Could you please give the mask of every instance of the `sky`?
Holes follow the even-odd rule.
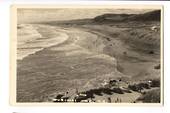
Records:
[[[99,15],[105,14],[108,13],[113,13],[118,14],[123,13],[130,14],[134,13],[133,14],[145,13],[144,12],[150,11],[150,9],[131,9],[84,9],[69,8],[65,9],[18,9],[17,14],[18,23],[30,23],[43,22],[56,21],[71,20],[78,19],[89,18],[93,18]]]

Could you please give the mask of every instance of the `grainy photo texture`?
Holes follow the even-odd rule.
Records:
[[[68,102],[71,103],[161,103],[161,44],[161,8],[133,8],[133,4],[130,8],[114,8],[114,6],[107,8],[75,8],[77,7],[69,8],[17,8],[17,41],[16,76],[16,102],[22,103],[33,102],[64,103]]]

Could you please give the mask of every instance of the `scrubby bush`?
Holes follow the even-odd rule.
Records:
[[[160,69],[160,64],[159,64],[155,66],[154,65],[154,69]]]
[[[148,54],[154,54],[154,51],[152,50],[148,52],[150,53]]]
[[[112,91],[116,93],[123,94],[124,94],[123,90],[119,88],[113,88]]]
[[[109,88],[103,88],[102,91],[104,93],[110,95],[112,94],[112,90]]]
[[[152,90],[147,92],[137,99],[137,101],[141,101],[145,103],[160,103],[160,89],[154,89],[156,90]]]
[[[153,81],[152,79],[151,86],[152,87],[160,87],[160,80],[158,79],[154,79]]]
[[[150,89],[150,87],[148,83],[139,83],[138,86],[139,87],[142,89],[143,88]]]
[[[87,97],[90,98],[94,98],[93,92],[89,91],[86,91],[85,94],[87,94]]]
[[[89,91],[93,94],[99,95],[102,96],[101,92],[102,94],[102,89],[100,88],[98,89],[92,89]]]
[[[135,84],[131,85],[128,86],[128,88],[134,91],[141,91],[143,89],[150,89],[150,87],[149,83],[142,82],[142,83]]]
[[[128,93],[133,93],[128,89],[123,89],[123,92]]]
[[[143,88],[138,85],[139,84],[134,84],[132,85],[128,85],[128,88],[134,91],[139,91],[143,89]]]

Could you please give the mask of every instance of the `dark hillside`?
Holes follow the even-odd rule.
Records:
[[[107,22],[105,23],[110,22],[115,22],[130,21],[160,21],[161,13],[161,11],[160,10],[156,10],[154,11],[149,12],[142,14],[106,14],[95,17],[94,20],[96,22],[104,23]]]

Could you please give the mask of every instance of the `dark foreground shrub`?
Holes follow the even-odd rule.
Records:
[[[124,94],[123,90],[119,88],[114,88],[111,90],[115,93],[122,94]]]
[[[89,91],[93,94],[97,94],[96,95],[102,96],[102,89],[100,88],[98,89],[92,89]]]
[[[103,88],[102,92],[109,95],[112,95],[112,90],[108,88]]]
[[[145,83],[139,83],[138,86],[139,87],[142,89],[143,88],[150,89],[150,88],[149,84]]]
[[[87,94],[87,97],[90,98],[94,98],[93,92],[89,91],[86,91],[85,94]]]
[[[155,66],[154,65],[154,69],[160,69],[160,64],[159,64]]]
[[[153,81],[152,79],[151,87],[160,87],[160,80],[158,79],[154,79]]]
[[[160,89],[155,89],[147,92],[137,99],[137,101],[141,101],[145,103],[160,103]]]
[[[143,88],[138,85],[138,84],[135,84],[131,85],[127,85],[129,86],[127,87],[133,91],[139,91],[143,89]]]
[[[150,89],[150,85],[147,83],[139,83],[137,84],[129,85],[128,88],[134,91],[141,91],[143,89]]]

